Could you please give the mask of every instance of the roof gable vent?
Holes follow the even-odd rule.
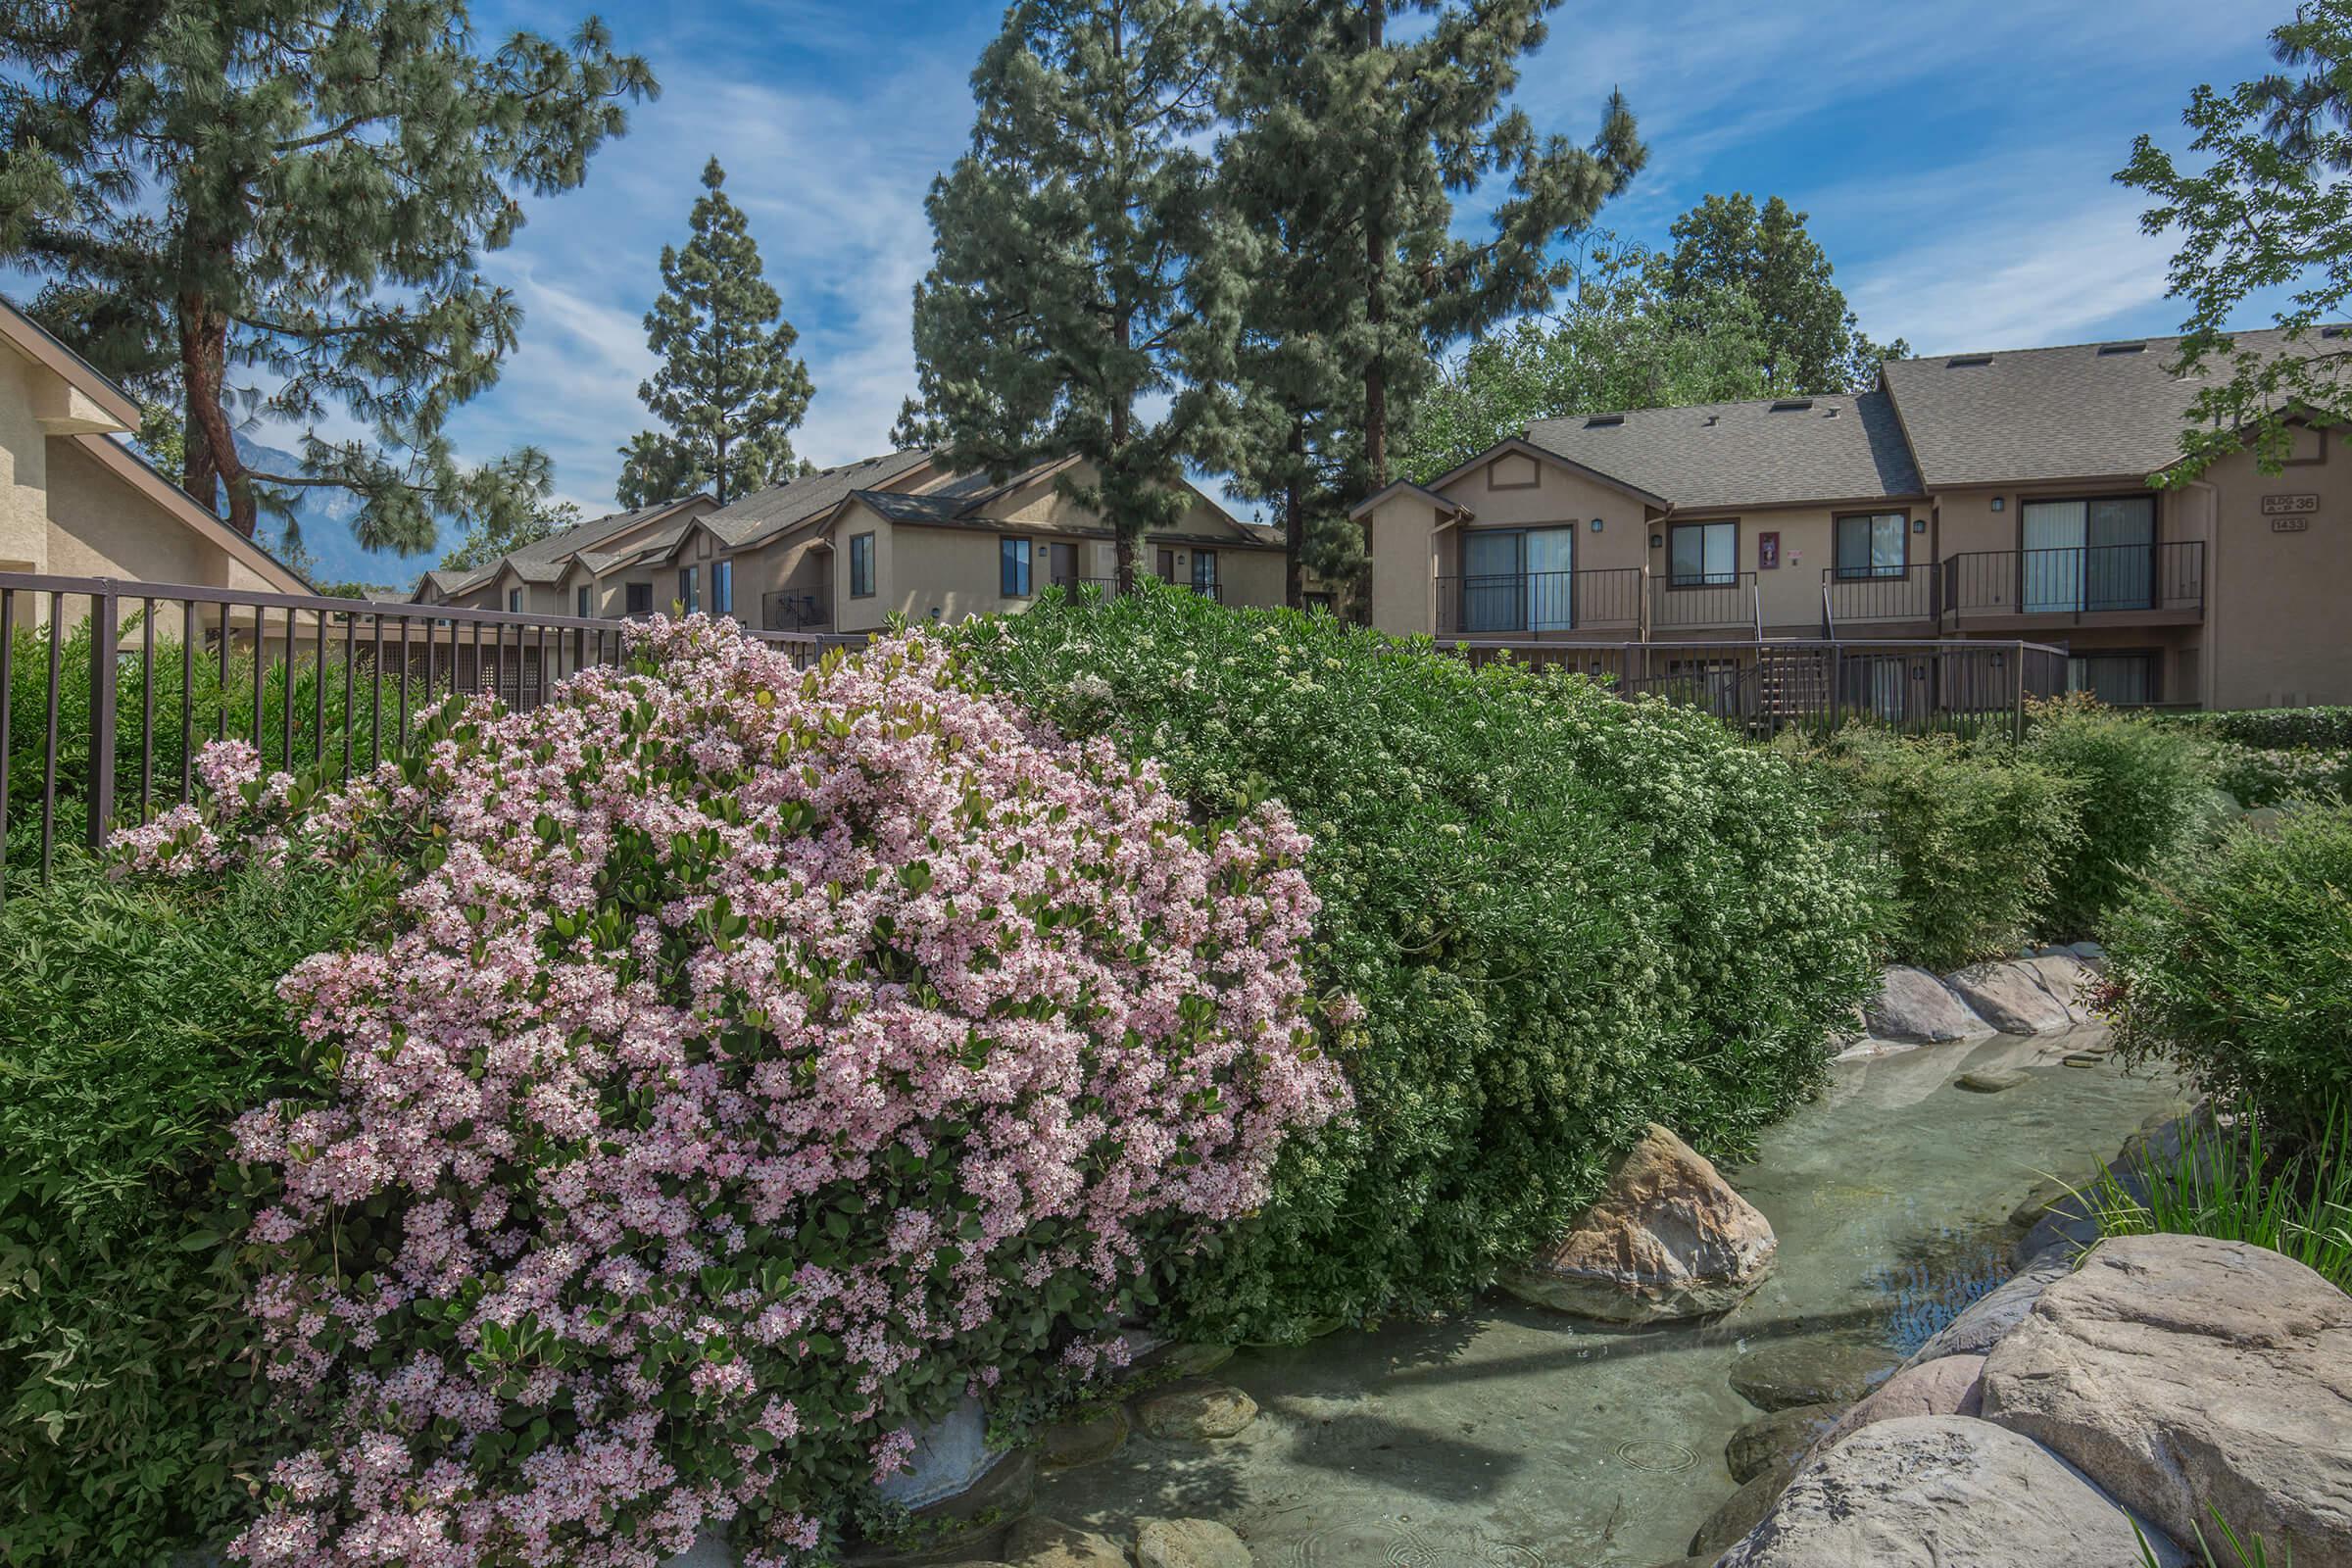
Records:
[[[1991,356],[1966,356],[1947,359],[1947,368],[1981,368],[1989,366],[1992,362]]]
[[[2342,325],[2323,326],[2320,335],[2323,339],[2337,339],[2352,335],[2352,326]]]
[[[1770,404],[1770,412],[1779,413],[1807,411],[1813,407],[1813,400],[1809,398],[1777,399]]]
[[[2097,348],[2096,353],[2098,357],[2132,356],[2143,353],[2145,349],[2145,342],[2133,342],[2102,345]]]
[[[1626,416],[1622,414],[1598,414],[1588,416],[1586,423],[1586,428],[1612,427],[1622,425]]]

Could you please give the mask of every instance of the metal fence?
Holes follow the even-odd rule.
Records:
[[[25,873],[47,882],[60,833],[99,846],[109,833],[195,796],[194,757],[204,741],[241,736],[277,768],[308,768],[346,778],[406,749],[424,710],[453,695],[492,691],[511,708],[528,711],[582,668],[617,662],[623,651],[623,623],[612,620],[244,591],[203,586],[0,572],[0,899]],[[865,638],[759,630],[747,633],[785,650],[804,667],[831,647]]]

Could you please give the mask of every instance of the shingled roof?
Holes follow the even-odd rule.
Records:
[[[887,484],[932,460],[929,452],[920,449],[906,449],[828,468],[758,491],[706,515],[703,523],[732,548],[808,520],[829,511],[854,492]]]
[[[1539,420],[1528,428],[1529,443],[1617,481],[1665,499],[1678,511],[1920,496],[1924,490],[1892,405],[1884,391],[1857,394],[1726,403]]]
[[[2168,466],[2180,457],[2179,443],[2189,406],[2205,377],[2180,378],[2174,373],[2182,339],[2174,337],[1890,361],[1883,371],[1927,483],[1937,486],[2151,474]],[[2287,347],[2283,332],[2273,329],[2234,334],[2237,348],[2271,355]],[[2321,347],[2308,338],[2298,351]]]

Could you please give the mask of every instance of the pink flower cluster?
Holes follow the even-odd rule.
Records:
[[[297,810],[282,854],[389,856],[412,868],[382,946],[306,960],[281,987],[336,1074],[324,1104],[270,1103],[239,1124],[240,1154],[282,1188],[252,1233],[272,1262],[253,1300],[288,1398],[322,1410],[325,1438],[276,1467],[268,1510],[232,1549],[254,1565],[650,1564],[729,1520],[750,1561],[780,1563],[820,1545],[844,1508],[968,1387],[1085,1374],[1133,1279],[1261,1202],[1284,1140],[1342,1111],[1347,1089],[1318,1039],[1300,957],[1317,906],[1299,868],[1306,842],[1277,807],[1219,827],[1194,824],[1150,766],[1059,739],[965,682],[938,642],[910,633],[807,672],[724,623],[694,619],[645,631],[628,667],[588,671],[527,716],[477,703],[411,757]],[[233,794],[257,809],[285,798],[246,777]]]

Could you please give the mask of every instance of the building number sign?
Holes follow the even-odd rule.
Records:
[[[2281,533],[2308,531],[2312,516],[2319,512],[2320,496],[2310,493],[2265,495],[2260,502],[2261,514],[2271,519],[2272,531]]]

